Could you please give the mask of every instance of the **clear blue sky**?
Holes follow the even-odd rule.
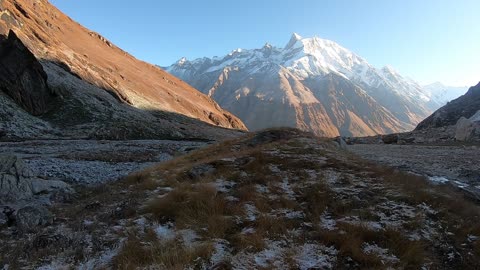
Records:
[[[295,31],[304,37],[315,36],[333,40],[368,60],[373,65],[379,67],[390,65],[403,74],[424,83],[439,81],[452,85],[472,85],[480,81],[480,0],[253,0],[178,0],[174,1],[146,0],[127,1],[119,0],[51,0],[52,3],[72,18],[88,28],[100,33],[117,45],[142,60],[163,66],[169,65],[184,56],[190,59],[206,56],[224,55],[236,48],[259,48],[267,42],[282,48]]]

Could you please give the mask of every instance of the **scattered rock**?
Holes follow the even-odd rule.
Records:
[[[190,169],[187,173],[188,177],[192,179],[197,179],[211,173],[216,170],[215,169],[214,166],[213,166],[209,164],[204,164],[196,166],[195,166]]]
[[[51,234],[43,234],[34,238],[32,242],[32,247],[37,250],[40,249],[50,248],[61,249],[67,248],[70,243],[69,239],[65,236],[60,234],[49,235]]]
[[[86,205],[85,208],[85,209],[90,210],[94,210],[98,209],[103,205],[99,202],[97,201]]]
[[[396,134],[390,134],[386,135],[383,135],[381,138],[383,142],[383,143],[388,144],[393,144],[398,142],[398,135]]]
[[[20,231],[27,232],[35,231],[37,227],[49,225],[53,223],[53,216],[46,208],[42,206],[37,205],[35,206],[28,206],[17,210],[15,217],[17,226]]]
[[[405,145],[406,143],[406,141],[402,139],[400,140],[398,140],[397,144],[400,145]]]

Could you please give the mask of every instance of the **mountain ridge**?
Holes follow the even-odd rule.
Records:
[[[4,89],[0,94],[3,101],[0,107],[0,129],[9,139],[54,138],[143,139],[163,138],[178,139],[216,139],[238,135],[238,130],[246,130],[245,125],[235,116],[222,108],[213,100],[172,75],[155,66],[136,59],[97,33],[87,29],[74,21],[45,0],[30,1],[22,0],[5,0],[0,2],[0,36],[5,36],[10,32],[15,32],[16,42],[22,44],[33,56],[39,71],[46,73],[47,86],[57,94],[48,110],[25,112],[19,110],[28,110],[30,106],[22,106],[21,100]],[[24,72],[18,67],[19,75]],[[22,58],[17,61],[27,61]],[[28,53],[21,56],[28,57]],[[32,96],[39,95],[32,92]],[[8,117],[13,113],[15,117]],[[17,53],[14,49],[11,53]]]
[[[369,64],[366,60],[332,41],[318,38],[304,38],[294,33],[287,44],[282,48],[273,46],[268,43],[259,49],[237,49],[223,57],[199,58],[191,61],[183,58],[165,69],[216,100],[221,105],[239,116],[249,128],[254,130],[271,127],[277,125],[296,127],[326,136],[349,135],[370,135],[410,130],[434,109],[429,103],[430,99],[419,84],[402,76],[389,67],[378,69]],[[356,126],[366,126],[365,128],[348,130],[342,129],[339,124],[332,124],[331,115],[326,116],[323,108],[315,109],[313,113],[309,104],[321,104],[324,97],[313,94],[311,81],[327,80],[328,73],[352,82],[350,91],[355,91],[356,87],[363,89],[358,94],[370,96],[368,102],[375,111],[370,113],[384,113],[384,119],[388,124],[373,122],[365,114],[359,115],[357,111],[349,112],[345,109],[338,113],[345,119],[351,113],[355,114]],[[267,111],[271,120],[251,120],[242,115],[242,106],[255,103],[259,106],[271,106],[267,103],[275,101],[290,109],[288,118],[284,114],[274,121],[274,110]],[[317,117],[318,121],[311,124],[304,119],[307,114],[309,119]],[[332,104],[322,104],[322,107],[328,107]],[[249,100],[244,102],[240,101],[241,98]],[[348,99],[341,102],[349,103]],[[305,115],[305,110],[310,112]],[[220,92],[224,92],[219,98]]]

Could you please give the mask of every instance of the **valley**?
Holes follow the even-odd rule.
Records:
[[[302,1],[268,4],[223,3],[215,7],[206,1],[130,3],[120,1],[0,0],[0,270],[189,269],[213,270],[232,269],[480,269],[480,83],[469,87],[460,86],[475,68],[449,59],[452,53],[435,54],[455,38],[426,47],[423,31],[421,41],[400,38],[398,20],[387,37],[383,29],[377,41],[369,34],[405,8],[387,8],[388,12],[352,12],[359,7],[352,3],[328,21],[319,15],[331,3],[316,9]],[[261,39],[279,36],[295,26],[308,33],[333,28],[340,33],[344,22],[347,29],[338,40],[367,55],[369,60],[334,41],[314,35],[305,38],[294,32],[284,46],[256,46]],[[393,61],[416,71],[424,83],[434,76],[456,84],[420,83],[388,65],[372,65]],[[237,49],[221,56],[201,57],[237,44],[253,49]],[[158,60],[173,62],[181,53],[189,55],[166,67],[151,64]],[[323,21],[301,27],[309,12]],[[414,28],[420,27],[428,17],[421,15]],[[371,9],[395,3],[377,1]],[[374,19],[374,26],[356,28]],[[86,28],[82,24],[97,28],[102,34]],[[364,14],[369,16],[358,21],[354,18]],[[410,45],[410,55],[401,51]],[[376,19],[385,13],[391,18]],[[276,27],[265,32],[270,23]]]

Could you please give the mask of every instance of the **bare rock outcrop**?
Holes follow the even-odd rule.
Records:
[[[54,98],[54,94],[49,88],[47,82],[47,75],[40,64],[35,57],[11,29],[7,38],[0,41],[0,90],[12,98],[15,102],[32,115],[39,115],[45,113],[48,109],[50,104]]]
[[[17,226],[20,231],[26,232],[35,231],[36,227],[49,225],[53,223],[53,216],[45,207],[41,206],[27,206],[18,210],[15,217]]]
[[[70,192],[71,190],[70,186],[65,182],[56,180],[44,180],[35,178],[31,170],[26,165],[22,159],[14,155],[2,155],[0,158],[0,202],[14,202],[20,200],[30,200],[35,194],[44,193],[48,193],[56,191]]]
[[[455,138],[458,141],[471,141],[480,139],[480,109],[477,113],[468,119],[464,117],[461,117],[458,121],[456,125]]]

